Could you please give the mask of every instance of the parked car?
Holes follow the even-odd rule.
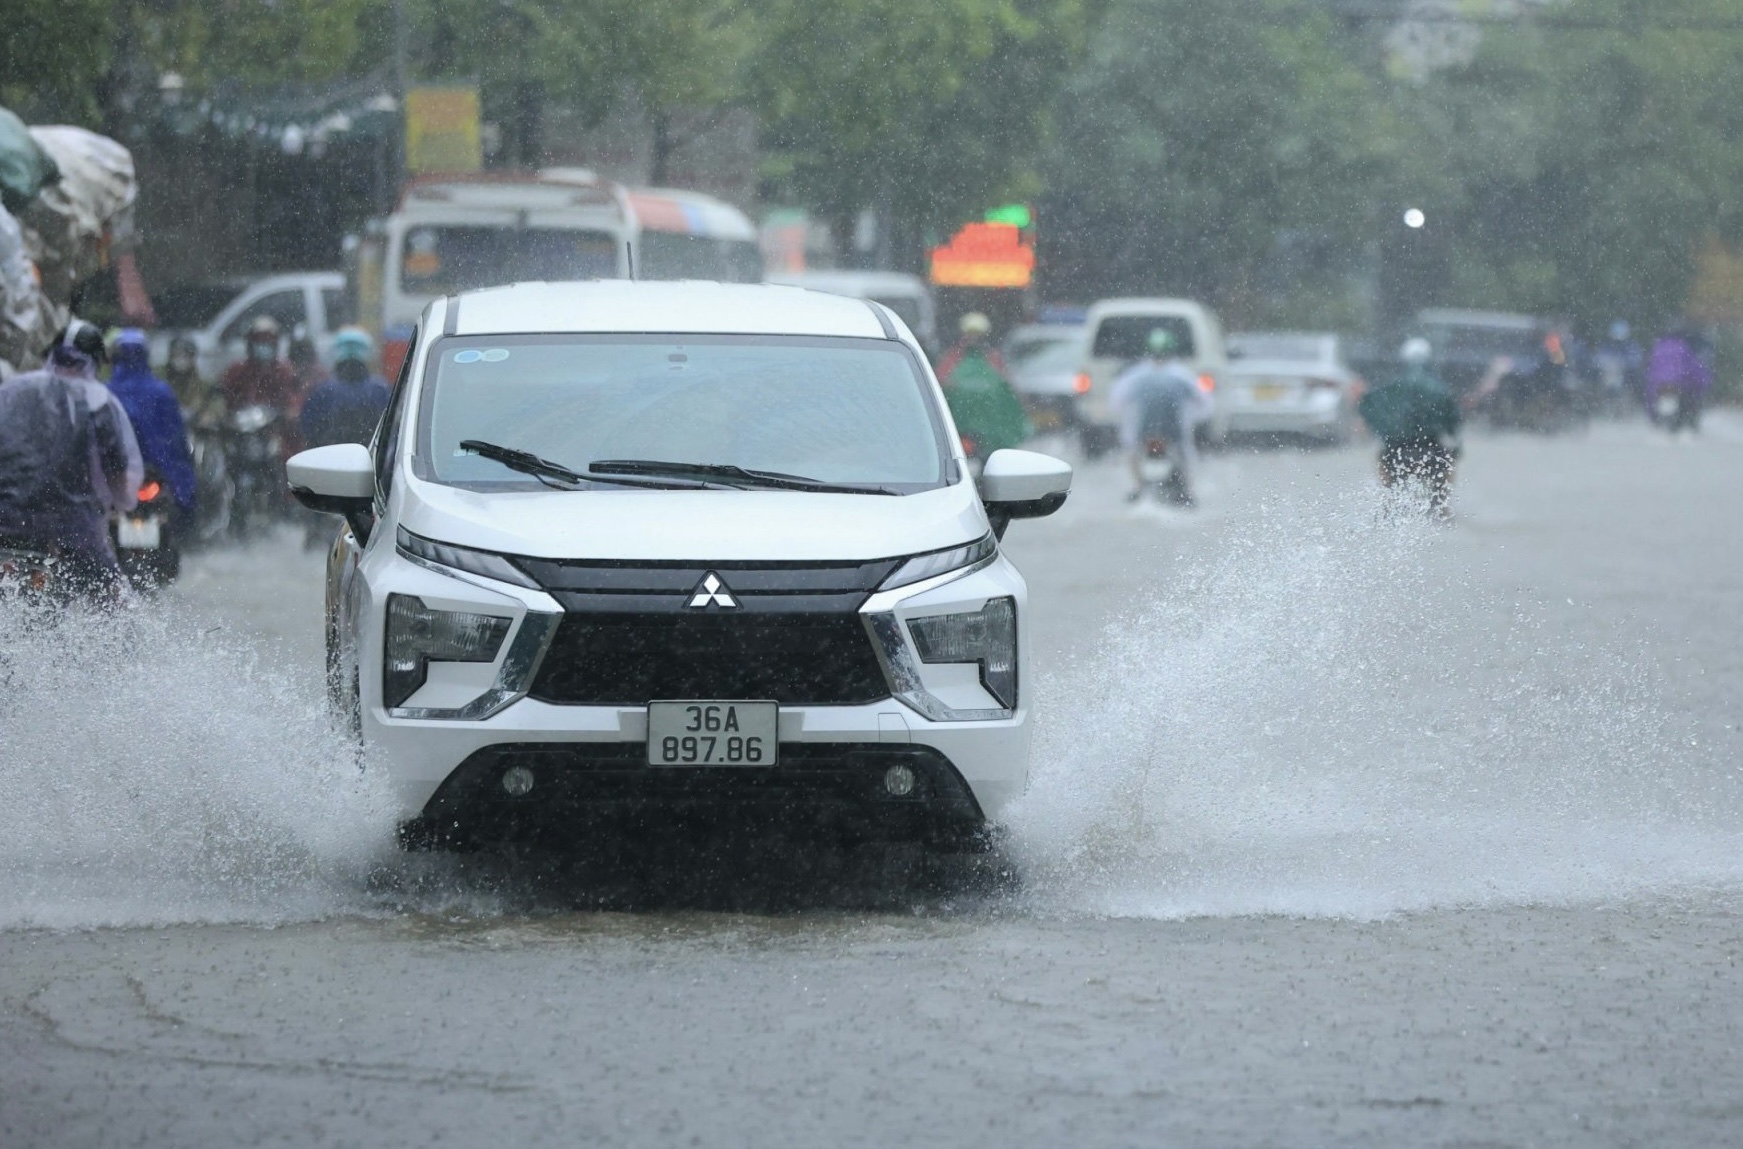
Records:
[[[244,355],[244,337],[250,325],[263,315],[276,320],[287,338],[307,337],[324,355],[337,328],[350,320],[343,275],[335,270],[228,277],[169,286],[154,292],[153,303],[159,325],[152,338],[152,358],[159,363],[167,358],[169,340],[177,334],[189,334],[198,349],[198,363],[202,376],[213,381]]]
[[[1087,376],[1082,368],[1085,355],[1085,328],[1081,325],[1029,324],[1014,329],[1001,348],[1015,390],[1023,402],[1037,431],[1072,429],[1077,426],[1077,398],[1087,386]]]
[[[352,443],[313,449],[288,461],[289,483],[306,506],[348,518],[327,569],[328,664],[335,703],[373,749],[397,797],[409,840],[456,847],[636,831],[658,817],[704,818],[740,832],[826,832],[862,845],[918,842],[942,850],[972,848],[1027,782],[1030,734],[1025,582],[998,546],[1007,523],[1056,511],[1070,487],[1070,466],[1027,451],[994,452],[977,484],[969,475],[941,390],[914,336],[883,306],[785,287],[709,283],[597,282],[519,285],[436,299],[423,315],[373,449]]]
[[[1218,396],[1230,433],[1296,434],[1328,442],[1342,442],[1349,437],[1357,424],[1356,407],[1364,384],[1345,362],[1339,335],[1316,333],[1263,332],[1231,334],[1227,339],[1229,362]]]
[[[917,276],[887,271],[848,270],[816,270],[769,274],[767,282],[802,287],[827,293],[877,301],[899,315],[929,354],[935,353],[939,346],[935,302],[930,286]]]
[[[1114,380],[1127,366],[1145,356],[1149,332],[1161,326],[1173,335],[1177,351],[1197,376],[1201,388],[1213,398],[1212,412],[1203,432],[1206,441],[1220,444],[1227,435],[1226,414],[1214,400],[1227,363],[1222,327],[1214,312],[1191,300],[1163,298],[1121,298],[1098,301],[1090,306],[1086,316],[1087,345],[1077,403],[1084,453],[1092,458],[1107,451],[1117,439],[1116,417],[1107,400]]]

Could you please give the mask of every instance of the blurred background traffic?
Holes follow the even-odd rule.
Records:
[[[1023,408],[957,410],[971,453],[1048,430],[1070,435],[1090,459],[1115,445],[1111,385],[1160,329],[1208,398],[1200,441],[1344,441],[1363,434],[1362,393],[1397,376],[1405,340],[1426,339],[1430,367],[1476,424],[1557,434],[1602,417],[1696,429],[1703,406],[1739,398],[1743,364],[1743,17],[1728,0],[843,0],[446,3],[442,0],[289,0],[266,6],[143,0],[17,0],[0,57],[0,374],[33,369],[70,316],[146,332],[149,365],[176,389],[201,487],[190,539],[216,540],[287,512],[275,467],[303,438],[298,408],[344,357],[391,382],[422,304],[442,293],[518,280],[628,276],[786,282],[883,301],[904,318],[948,378],[965,360],[990,365]]]

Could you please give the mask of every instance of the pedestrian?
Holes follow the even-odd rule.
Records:
[[[1359,403],[1359,414],[1381,442],[1379,467],[1382,484],[1389,489],[1417,481],[1426,487],[1430,514],[1441,521],[1450,521],[1450,486],[1459,452],[1462,417],[1458,404],[1445,384],[1431,371],[1432,347],[1425,339],[1413,338],[1406,341],[1399,352],[1405,368],[1397,379],[1367,392]]]
[[[107,357],[101,332],[91,324],[75,319],[54,338],[42,369],[16,376],[0,388],[0,544],[54,555],[69,587],[102,600],[120,593],[121,576],[109,533],[109,515],[133,509],[143,477],[143,463],[132,425],[118,398],[97,379],[97,370]]]
[[[1180,355],[1175,335],[1163,326],[1150,330],[1146,340],[1147,356],[1131,364],[1115,379],[1109,394],[1110,405],[1118,419],[1119,438],[1134,484],[1125,500],[1137,503],[1147,488],[1145,468],[1154,444],[1164,444],[1171,469],[1159,496],[1183,507],[1195,506],[1196,448],[1197,429],[1209,416],[1209,399]]]

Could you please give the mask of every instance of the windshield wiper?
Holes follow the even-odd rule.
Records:
[[[655,460],[597,460],[588,465],[587,475],[637,475],[720,480],[744,487],[826,493],[896,495],[901,493],[885,486],[831,483],[804,476],[781,472],[751,469],[731,464],[686,463]]]
[[[578,490],[582,484],[590,481],[621,486],[658,489],[702,489],[707,485],[700,482],[675,482],[645,481],[601,475],[595,476],[579,472],[526,451],[470,438],[459,443],[460,449],[492,460],[512,470],[532,476],[548,486],[563,490]]]

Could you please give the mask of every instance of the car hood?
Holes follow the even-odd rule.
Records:
[[[978,496],[971,482],[906,496],[722,490],[684,491],[646,490],[523,491],[482,493],[413,479],[402,485],[398,518],[407,530],[427,538],[488,551],[542,558],[640,561],[771,562],[866,561],[959,546],[982,536],[990,529]]]

